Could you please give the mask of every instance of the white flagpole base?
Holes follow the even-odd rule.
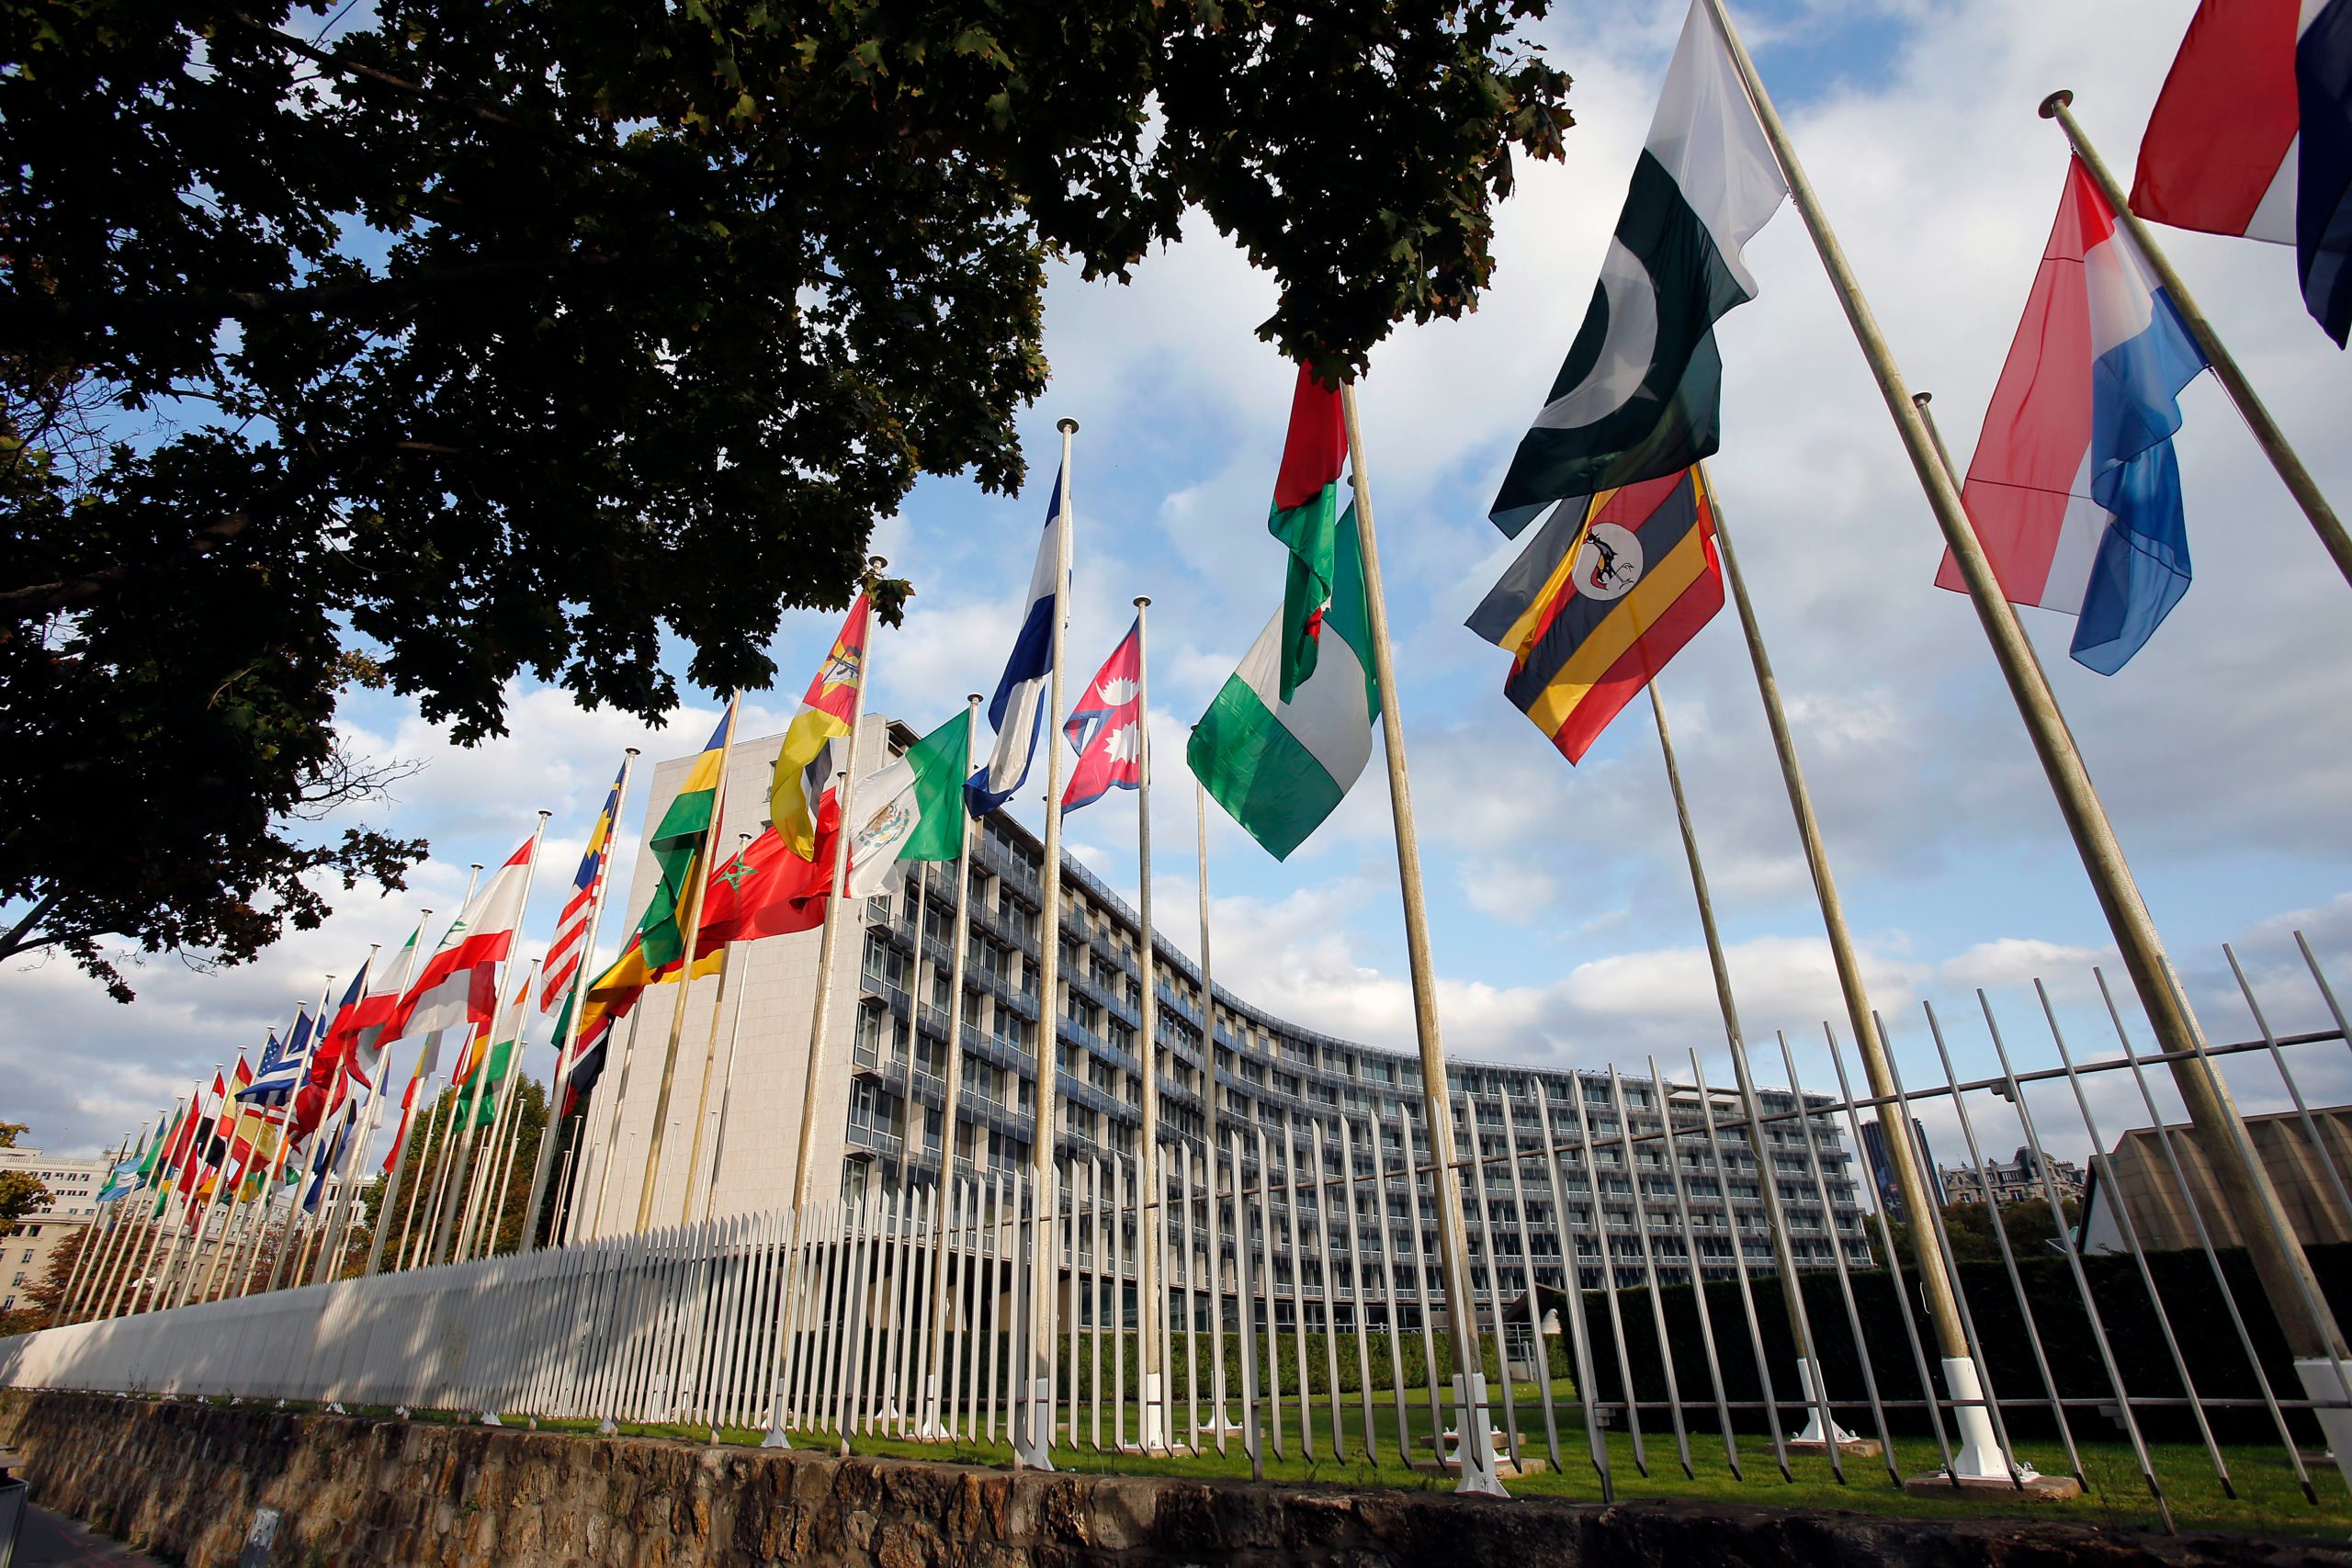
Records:
[[[1023,1412],[1024,1427],[1013,1444],[1016,1467],[1049,1472],[1055,1468],[1049,1458],[1050,1434],[1054,1413],[1051,1399],[1051,1384],[1046,1379],[1035,1379],[1030,1385],[1028,1401]]]

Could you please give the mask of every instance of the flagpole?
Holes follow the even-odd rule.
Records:
[[[102,1212],[107,1213],[111,1221],[101,1238],[87,1283],[92,1300],[102,1299],[107,1276],[124,1241],[124,1203],[138,1190],[135,1183],[131,1190],[117,1196]],[[140,1135],[139,1150],[142,1158],[145,1151],[143,1122]],[[66,1302],[61,1303],[61,1313],[74,1292],[70,1286]]]
[[[734,942],[722,944],[718,987],[715,994],[695,1137],[686,1173],[684,1199],[681,1209],[681,1224],[691,1223],[696,1173],[700,1170],[705,1122],[709,1116],[708,1091],[715,1064],[724,1003],[733,1001],[732,1014],[728,1022],[728,1054],[718,1118],[718,1122],[705,1195],[705,1217],[709,1218],[715,1201],[717,1179],[723,1151],[724,1124],[731,1091],[736,1042],[747,976],[737,975],[731,993],[728,984]],[[752,841],[752,834],[739,831],[737,856]]]
[[[1222,1195],[1219,1191],[1224,1149],[1220,1141],[1223,1095],[1217,1074],[1215,990],[1211,953],[1206,786],[1195,772],[1198,917],[1203,1024],[1202,1062],[1206,1085],[1208,1199],[1216,1213],[1222,1213]],[[1258,1429],[1259,1415],[1245,1374],[1242,1414],[1245,1449],[1251,1457],[1253,1479],[1262,1479],[1262,1458]],[[1214,1417],[1218,1433],[1229,1430],[1225,1410],[1224,1360],[1221,1350],[1213,1359],[1211,1395],[1215,1404]],[[1222,1301],[1224,1270],[1221,1258],[1211,1267],[1212,1310]],[[1239,1204],[1240,1171],[1237,1158],[1233,1171],[1231,1194]],[[1242,1285],[1237,1269],[1236,1290]]]
[[[793,1181],[796,1207],[805,1207],[810,1200],[816,1106],[820,1065],[831,1009],[834,962],[840,913],[848,900],[850,823],[858,747],[876,641],[869,624],[859,680],[853,693],[847,747],[847,765],[838,772],[835,784],[838,816],[831,883],[827,894],[818,962],[818,982],[804,1072],[804,1095],[799,1113]],[[888,561],[878,556],[870,558],[863,588],[869,592]],[[807,802],[813,831],[821,810],[821,791],[818,799]]]
[[[111,1304],[128,1258],[136,1253],[141,1233],[123,1234],[110,1250],[98,1278],[94,1281],[90,1317],[94,1320],[111,1316]],[[137,1220],[125,1221],[124,1214],[136,1213],[130,1207],[130,1200],[152,1190],[145,1161],[151,1152],[160,1167],[170,1134],[172,1121],[165,1121],[159,1143],[151,1145],[142,1138],[141,1148],[141,1171],[136,1174],[132,1189],[118,1201],[117,1228],[119,1232]]]
[[[153,1310],[163,1295],[165,1279],[177,1248],[179,1228],[186,1219],[186,1204],[179,1201],[178,1182],[187,1164],[187,1151],[184,1148],[175,1156],[166,1158],[155,1219],[154,1235],[143,1259],[135,1265],[130,1283],[130,1296],[124,1305],[127,1311]],[[187,1129],[192,1144],[197,1122],[201,1121],[204,1086],[199,1078],[186,1101]],[[139,1307],[139,1293],[143,1283],[150,1291],[147,1308]],[[175,1217],[166,1222],[164,1214],[173,1213]],[[180,1129],[175,1127],[175,1142]]]
[[[689,862],[685,905],[679,924],[683,950],[677,996],[670,1022],[662,1071],[654,1106],[635,1228],[639,1235],[650,1226],[659,1177],[667,1115],[672,1097],[687,1004],[692,991],[705,890],[713,868],[712,852],[718,840],[727,795],[727,773],[740,720],[740,690],[730,694],[718,759],[710,817],[694,857]]]
[[[190,1198],[195,1213],[190,1241],[178,1269],[175,1270],[174,1307],[186,1304],[198,1268],[205,1232],[221,1184],[216,1180],[211,1198]],[[224,1086],[221,1103],[214,1109],[211,1134],[194,1141],[188,1157],[196,1162],[193,1168],[194,1185],[200,1190],[203,1184],[203,1171],[207,1163],[205,1145],[219,1132],[219,1120],[229,1100],[225,1066],[216,1066],[215,1081]]]
[[[82,1280],[85,1269],[92,1265],[94,1255],[100,1249],[103,1209],[94,1207],[92,1223],[85,1230],[81,1247],[77,1247],[74,1269],[52,1308],[45,1326],[55,1326],[69,1305]],[[130,1134],[118,1146],[118,1153],[107,1163],[107,1180],[111,1179],[113,1173],[122,1161],[130,1145]]]
[[[484,1084],[498,1043],[495,1036],[510,1000],[517,963],[513,944],[519,942],[522,925],[526,915],[537,854],[551,811],[539,810],[526,857],[525,878],[508,954],[502,966],[481,1060],[475,1067],[470,1095],[466,1100],[462,1134],[455,1155],[461,1172],[449,1182],[426,1257],[428,1263],[441,1259],[450,1242],[449,1229],[465,1190],[480,1129],[476,1124]],[[510,1061],[509,1077],[515,1065]]]
[[[2071,113],[2072,90],[2051,93],[2041,104],[2040,116],[2056,120],[2126,230],[2153,265],[2172,303],[2256,441],[2347,581],[2352,583],[2352,538],[2312,478],[2147,227],[2130,206],[2129,199]]]
[[[336,1262],[348,1247],[347,1233],[353,1201],[349,1183],[356,1153],[373,1134],[375,1111],[380,1101],[380,1084],[371,1087],[364,1120],[349,1110],[345,1116],[346,1130],[356,1134],[344,1142],[339,1170],[330,1170],[322,1176],[334,1178],[334,1187],[322,1197],[321,1244],[311,1283],[323,1283],[336,1269]],[[337,1085],[342,1100],[348,1106],[358,1043],[356,1029],[339,1062]],[[361,972],[363,979],[372,975],[374,963],[380,951],[380,943],[373,944]],[[367,995],[364,989],[351,1002],[356,1006]],[[412,943],[410,959],[413,965],[415,946]]]
[[[1064,648],[1075,512],[1072,484],[1072,438],[1080,427],[1076,419],[1063,418],[1056,425],[1062,437],[1060,479],[1061,513],[1056,531],[1057,558],[1050,632],[1049,707],[1043,731],[1047,756],[1041,927],[1041,988],[1032,1147],[1033,1191],[1039,1242],[1033,1249],[1030,1375],[1023,1427],[1014,1435],[1016,1464],[1051,1471],[1049,1453],[1053,1416],[1049,1400],[1055,1357],[1049,1304],[1058,1289],[1058,1267],[1044,1228],[1054,1212],[1054,1158],[1057,1138],[1057,1103],[1061,866]]]
[[[1148,665],[1146,619],[1150,598],[1137,595],[1137,812],[1141,990],[1138,1064],[1142,1081],[1137,1210],[1139,1375],[1143,1398],[1138,1446],[1148,1450],[1167,1447],[1164,1416],[1165,1359],[1159,1338],[1160,1252],[1164,1209],[1159,1174],[1159,1111],[1157,1066],[1156,939],[1152,914],[1151,762],[1148,715]]]
[[[135,1298],[137,1280],[147,1260],[152,1259],[162,1227],[162,1218],[172,1179],[171,1144],[176,1135],[182,1117],[189,1113],[190,1099],[175,1098],[174,1113],[166,1127],[163,1147],[158,1150],[154,1181],[144,1184],[141,1190],[154,1194],[141,1233],[125,1250],[106,1294],[102,1316],[110,1318],[127,1310]]]
[[[503,1148],[510,1151],[524,1055],[526,1050],[531,993],[537,985],[541,970],[539,960],[534,960],[514,999],[514,1030],[504,1071],[499,1075],[494,1090],[492,1121],[470,1180],[454,1257],[461,1258],[470,1256],[476,1242],[486,1242],[486,1235],[494,1235],[496,1221],[490,1209],[498,1182]],[[484,1067],[493,1062],[497,1042],[493,1037]]]
[[[179,1103],[158,1169],[155,1203],[150,1217],[148,1239],[143,1249],[135,1249],[119,1286],[122,1296],[116,1311],[125,1314],[137,1312],[141,1285],[151,1270],[160,1271],[159,1254],[168,1257],[164,1238],[176,1224],[164,1219],[172,1208],[180,1168],[184,1162],[173,1150],[182,1128],[183,1117],[191,1134],[201,1111],[202,1086],[200,1080]]]
[[[2227,1087],[2198,1051],[2202,1039],[2107,815],[1997,580],[1842,250],[1758,73],[1720,0],[1706,0],[1922,486],[2044,769],[2158,1044],[2168,1059],[2190,1121],[2210,1150],[2242,1149],[2242,1119]],[[2250,1161],[2216,1158],[2216,1176],[2295,1356],[2337,1363],[2351,1351],[2327,1306],[2267,1171]]]
[[[556,1124],[553,1109],[560,1104],[560,1090],[575,1063],[581,1015],[587,998],[587,987],[596,972],[594,962],[610,880],[611,848],[620,833],[629,784],[639,748],[626,748],[625,759],[614,796],[614,807],[582,948],[568,1003],[565,1034],[560,1044],[555,1076],[550,1081],[550,1132]],[[526,1203],[522,1251],[535,1250],[549,1174],[554,1137],[544,1135]],[[585,1134],[587,1107],[582,1107],[582,1132]]]
[[[930,1340],[926,1363],[931,1382],[925,1393],[925,1417],[918,1436],[933,1438],[947,1435],[943,1401],[953,1393],[942,1382],[947,1298],[947,1196],[954,1189],[963,1056],[965,963],[969,924],[969,855],[975,823],[960,800],[956,807],[961,816],[959,848],[956,863],[956,897],[951,931],[950,978],[940,1182],[940,1217],[934,1226],[931,1284]],[[981,694],[967,694],[967,755],[961,777],[969,778],[977,765],[975,756]],[[918,952],[922,935],[918,926]],[[918,874],[928,875],[927,866]]]
[[[628,1016],[628,1028],[623,1042],[619,1070],[610,1096],[611,1109],[606,1137],[598,1147],[596,1205],[591,1213],[590,1224],[601,1234],[608,1199],[612,1170],[618,1152],[621,1117],[633,1060],[635,1036],[642,1016],[642,1006],[632,1005]],[[580,1237],[576,1215],[567,1228],[567,1243]]]
[[[348,1186],[356,1165],[364,1165],[367,1151],[379,1124],[390,1077],[390,1042],[381,1041],[381,1026],[378,1026],[378,1049],[366,1121],[353,1152],[346,1156],[344,1181]],[[421,954],[422,934],[432,911],[424,909],[409,941],[396,995],[406,993]],[[344,1204],[342,1231],[335,1244],[334,1255],[339,1258],[348,1254],[351,1232],[362,1205],[359,1192],[353,1192]],[[383,1232],[394,1194],[390,1175],[371,1228],[369,1257],[371,1260],[379,1253],[376,1239]],[[359,1043],[356,1031],[345,1070],[357,1056]],[[360,1278],[373,1269],[363,1267]]]
[[[428,1076],[424,1066],[427,1053],[436,1051],[439,1031],[433,1031],[419,1044],[403,1097],[403,1115],[396,1131],[392,1164],[386,1179],[386,1187],[371,1232],[368,1253],[361,1272],[362,1279],[375,1274],[379,1267],[399,1196],[414,1131],[412,1120],[416,1103],[414,1097]],[[414,969],[422,953],[422,935],[433,911],[424,909],[410,942],[410,955],[400,982],[400,994],[404,995],[413,977]],[[389,1074],[379,1071],[379,1093],[388,1087]],[[389,1060],[390,1042],[379,1055],[379,1061]]]
[[[443,1088],[451,1099],[447,1111],[428,1101],[423,1160],[431,1163],[435,1147],[431,1126],[436,1114],[442,1123],[438,1164],[433,1168],[431,1182],[425,1182],[423,1168],[403,1223],[400,1269],[405,1271],[428,1263],[425,1242],[431,1234],[441,1209],[452,1163],[452,1145],[458,1120],[466,1098],[453,1080]],[[470,1053],[479,1026],[469,1026],[458,1064]],[[419,1227],[415,1197],[430,1190],[424,1204],[424,1224]]]
[[[220,1299],[212,1295],[216,1284],[221,1285],[220,1295],[225,1296],[224,1270],[233,1272],[235,1258],[248,1223],[249,1206],[240,1193],[249,1172],[243,1163],[238,1164],[237,1179],[229,1195],[229,1220],[202,1289],[207,1299]],[[236,1156],[237,1133],[246,1113],[232,1076],[230,1081],[230,1102],[237,1107],[227,1132],[220,1182],[228,1186],[229,1162]]]
[[[1354,383],[1350,379],[1341,388],[1376,682],[1396,845],[1421,1071],[1421,1099],[1434,1169],[1442,1275],[1456,1367],[1464,1379],[1458,1492],[1506,1495],[1494,1469],[1481,1373],[1475,1325],[1476,1303],[1470,1282],[1444,1055],[1440,1036],[1436,987],[1400,715]]]

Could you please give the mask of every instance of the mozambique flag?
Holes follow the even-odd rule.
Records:
[[[1613,717],[1724,604],[1724,590],[1713,535],[1711,498],[1695,468],[1673,475],[1598,493],[1581,507],[1562,507],[1469,619],[1471,628],[1516,655],[1505,693],[1574,764]]]
[[[773,773],[769,817],[774,828],[797,857],[807,861],[816,860],[817,811],[838,773],[849,767],[849,737],[865,671],[871,613],[867,597],[862,593],[854,601],[823,665],[818,670],[783,740]]]
[[[659,879],[639,925],[635,942],[655,971],[676,963],[683,956],[685,944],[680,925],[702,848],[718,811],[723,766],[737,705],[731,699],[705,748],[693,759],[687,773],[647,843],[659,869]]]

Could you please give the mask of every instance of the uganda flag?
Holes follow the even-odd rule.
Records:
[[[1512,537],[1553,503],[1677,473],[1718,449],[1722,366],[1712,327],[1720,317],[1758,293],[1743,258],[1743,246],[1775,212],[1789,190],[1705,0],[1694,0],[1587,313],[1542,408],[1520,444],[1489,513],[1492,522]]]
[[[1708,491],[1697,468],[1595,495],[1581,510],[1561,509],[1470,617],[1470,628],[1515,655],[1505,693],[1574,764],[1615,716],[1724,604],[1724,591]]]

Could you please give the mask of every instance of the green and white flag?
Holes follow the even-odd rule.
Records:
[[[1362,772],[1372,751],[1372,717],[1377,707],[1357,523],[1351,506],[1336,525],[1331,595],[1310,624],[1317,648],[1311,668],[1286,703],[1280,697],[1285,616],[1279,612],[1257,639],[1193,730],[1186,753],[1189,764],[1212,796],[1276,859],[1283,859],[1329,818]]]
[[[854,897],[869,897],[879,887],[888,869],[899,860],[950,862],[960,853],[964,818],[963,782],[968,769],[970,710],[967,705],[957,716],[910,747],[899,759],[856,784],[855,805],[861,819],[850,843],[849,892]]]
[[[1497,526],[1513,537],[1553,503],[1678,472],[1718,449],[1722,367],[1713,323],[1758,292],[1741,251],[1788,196],[1788,186],[1707,4],[1692,4],[1588,312],[1542,409],[1522,439],[1489,513]]]

